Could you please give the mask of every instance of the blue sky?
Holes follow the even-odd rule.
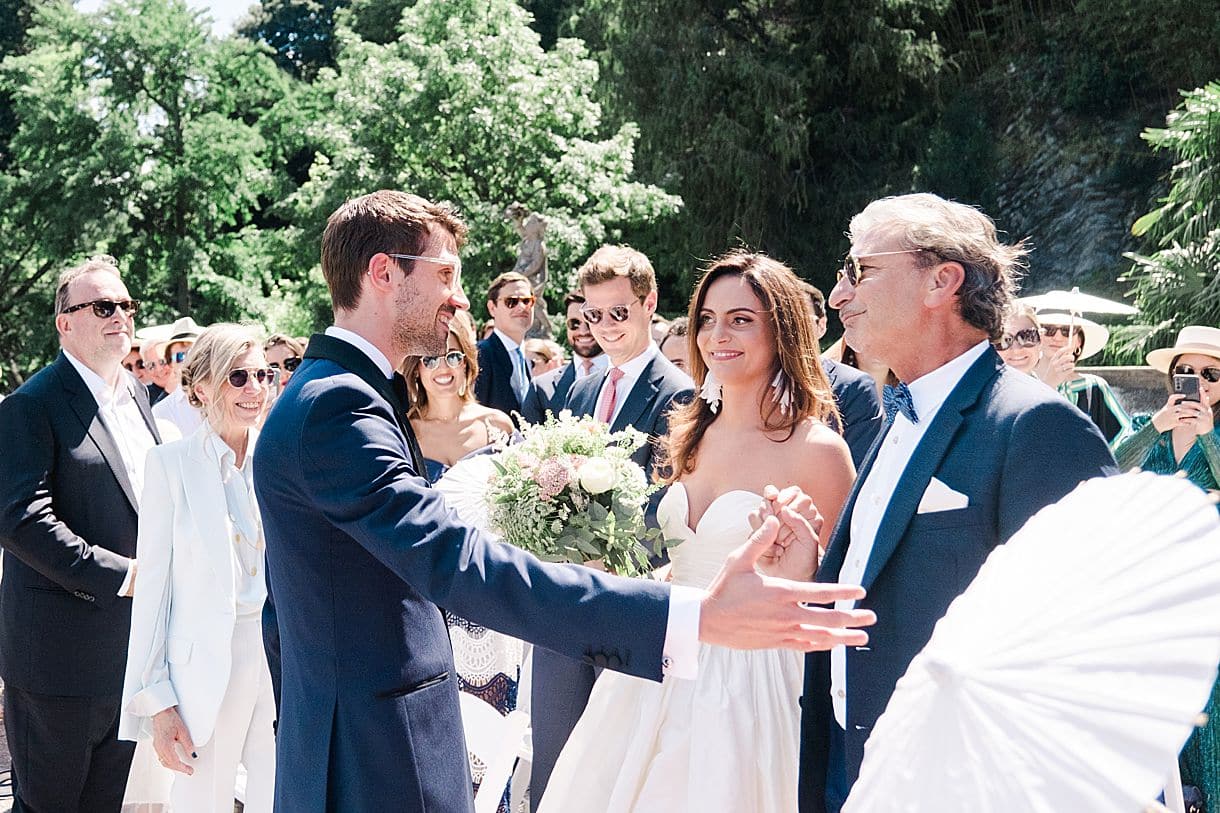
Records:
[[[188,0],[188,4],[193,8],[207,11],[214,21],[213,28],[214,33],[222,36],[232,32],[236,20],[243,15],[250,7],[258,4],[258,0]],[[107,0],[78,0],[77,5],[82,11],[90,12],[95,11],[107,2]]]

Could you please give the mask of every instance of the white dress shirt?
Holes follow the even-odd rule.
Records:
[[[684,679],[695,679],[698,671],[698,634],[700,618],[701,602],[705,594],[703,590],[682,586],[671,586],[665,640],[663,645],[662,670],[664,675]],[[367,340],[355,333],[332,325],[325,330],[326,335],[345,341],[363,352],[373,360],[389,379],[392,374],[392,367],[384,355]],[[651,355],[647,351],[627,364],[632,365],[642,357],[646,357],[645,362],[640,364],[632,380],[638,377]],[[656,352],[656,344],[650,344],[649,350]],[[624,364],[624,377],[620,384],[628,378]]]
[[[143,386],[128,372],[120,370],[116,383],[112,388],[95,372],[64,349],[64,355],[81,377],[98,404],[100,419],[113,439],[121,457],[138,506],[143,490],[146,455],[157,443],[136,403],[134,386]],[[118,596],[129,595],[134,569],[129,565],[128,572],[119,589]]]
[[[236,467],[236,454],[215,432],[209,430],[205,447],[218,466],[219,476],[224,487],[225,502],[230,525],[234,535],[230,546],[237,575],[235,586],[237,620],[260,616],[267,593],[264,569],[264,549],[262,525],[255,497],[252,474],[253,432],[241,468]]]
[[[620,365],[615,365],[624,373],[617,383],[615,408],[609,422],[612,426],[617,418],[635,385],[645,368],[660,351],[655,342],[650,341],[646,347],[639,355]],[[601,404],[607,382],[604,380],[599,390],[596,404]]]
[[[159,421],[167,421],[177,427],[182,437],[186,437],[194,433],[205,422],[201,411],[190,404],[187,398],[186,388],[180,384],[174,391],[156,403],[152,408],[152,415]]]
[[[839,576],[839,584],[860,584],[866,571],[878,531],[890,500],[910,460],[942,405],[974,362],[980,358],[989,346],[985,340],[949,362],[908,384],[918,423],[913,424],[900,412],[896,414],[864,482],[859,489],[850,520],[850,540]],[[845,730],[847,715],[847,683],[845,646],[832,648],[830,658],[832,703],[836,722]],[[836,610],[854,609],[855,600],[836,601]]]

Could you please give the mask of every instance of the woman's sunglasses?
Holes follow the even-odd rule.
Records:
[[[1058,334],[1065,339],[1074,333],[1078,335],[1083,335],[1082,329],[1078,326],[1072,327],[1065,325],[1044,325],[1041,329],[1044,336],[1048,337],[1052,337]]]
[[[1220,367],[1210,366],[1196,371],[1192,366],[1183,364],[1173,368],[1172,374],[1177,375],[1197,375],[1209,383],[1215,383],[1220,382]]]
[[[1024,348],[1031,348],[1041,343],[1041,340],[1037,329],[1033,328],[1028,328],[1016,332],[1015,334],[1004,334],[999,341],[995,342],[994,345],[997,350],[1004,351],[1008,350],[1014,343]]]
[[[251,369],[239,368],[229,372],[227,379],[230,385],[237,389],[245,388],[252,376],[261,386],[270,386],[276,380],[276,370],[268,368]]]
[[[282,364],[283,369],[290,373],[295,371],[299,366],[302,360],[300,357],[294,357],[296,356],[285,359]],[[269,366],[278,370],[281,366],[279,362],[269,362]]]
[[[421,356],[421,364],[429,370],[434,370],[438,368],[443,358],[448,368],[457,368],[463,364],[465,360],[465,355],[462,351],[448,351],[444,356]]]
[[[604,309],[586,306],[582,306],[580,310],[581,313],[589,324],[597,324],[601,322],[604,315],[608,315],[613,321],[621,323],[626,321],[629,317],[631,303],[616,305]]]
[[[98,318],[110,318],[120,307],[128,317],[134,316],[138,311],[140,304],[139,300],[122,300],[98,299],[65,308],[61,313],[68,314],[91,307]]]

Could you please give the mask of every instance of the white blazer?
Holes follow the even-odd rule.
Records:
[[[227,691],[231,668],[231,642],[236,619],[235,599],[239,572],[233,551],[234,529],[230,520],[218,462],[206,446],[211,429],[206,424],[184,439],[154,447],[147,456],[145,482],[138,523],[137,567],[129,644],[118,737],[128,741],[151,735],[150,718],[158,712],[176,705],[195,745],[202,746],[212,738],[220,704]],[[253,454],[256,431],[252,430],[246,455]]]

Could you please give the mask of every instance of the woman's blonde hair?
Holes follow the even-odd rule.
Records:
[[[449,323],[449,334],[455,337],[461,351],[465,357],[466,375],[466,385],[460,396],[467,402],[475,400],[473,389],[479,370],[477,344],[472,320],[466,311],[457,311]],[[421,382],[419,369],[422,356],[408,356],[403,367],[403,374],[406,381],[411,404],[408,413],[408,418],[419,418],[426,417],[427,407],[427,394]]]
[[[214,414],[209,414],[209,408],[194,390],[199,386],[208,393],[210,402],[215,403],[235,360],[249,349],[263,347],[259,335],[250,327],[232,323],[215,323],[203,331],[188,352],[181,371],[183,384],[188,402],[199,410],[215,429]]]
[[[781,385],[791,398],[790,407],[785,411],[769,389],[758,404],[765,429],[776,434],[779,442],[790,438],[798,425],[810,416],[827,423],[839,422],[839,416],[831,386],[820,362],[811,303],[798,277],[785,265],[763,254],[736,250],[712,262],[696,286],[688,312],[688,342],[691,374],[699,390],[707,376],[708,368],[698,349],[699,317],[711,284],[722,277],[737,276],[746,280],[767,315],[776,339],[776,357],[771,376],[782,372]],[[706,431],[718,415],[703,398],[696,397],[686,404],[675,408],[671,414],[659,472],[663,482],[671,483],[694,470],[699,445]]]

